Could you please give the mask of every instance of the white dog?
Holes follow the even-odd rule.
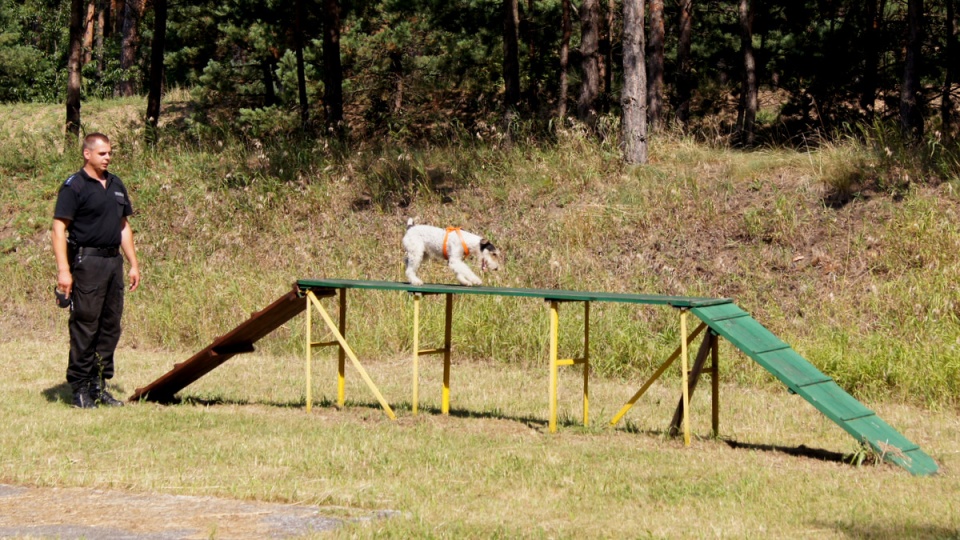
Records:
[[[446,259],[450,268],[454,271],[459,282],[465,286],[480,285],[483,283],[465,263],[465,258],[474,253],[480,261],[482,271],[499,269],[501,254],[494,245],[481,236],[452,227],[446,229],[425,225],[416,225],[411,217],[407,222],[407,229],[402,241],[406,254],[406,275],[412,285],[419,286],[424,283],[417,275],[417,271],[425,258]]]

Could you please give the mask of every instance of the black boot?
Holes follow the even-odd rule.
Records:
[[[96,404],[113,407],[123,406],[122,402],[114,398],[106,389],[105,381],[94,381],[89,388],[89,398],[93,400]]]
[[[96,408],[97,406],[96,400],[91,397],[90,388],[90,384],[82,384],[74,391],[73,395],[72,406],[76,408],[89,409]]]

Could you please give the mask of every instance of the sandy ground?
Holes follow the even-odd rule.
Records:
[[[117,540],[132,539],[143,540],[293,538],[334,529],[344,524],[347,520],[322,515],[322,509],[316,507],[230,500],[207,497],[143,494],[76,488],[30,488],[0,484],[0,538],[56,538],[64,540],[91,538],[102,540]],[[360,519],[388,518],[394,512],[384,511]]]

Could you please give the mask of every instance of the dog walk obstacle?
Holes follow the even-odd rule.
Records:
[[[878,455],[918,476],[935,474],[939,467],[926,453],[853,397],[729,299],[535,289],[460,286],[431,284],[416,286],[394,281],[298,280],[292,290],[213,343],[150,384],[135,391],[129,401],[174,402],[175,394],[236,354],[254,351],[255,342],[306,310],[305,345],[306,410],[312,410],[312,350],[319,347],[338,347],[338,405],[345,404],[345,371],[348,358],[390,419],[396,416],[346,340],[348,289],[407,292],[413,296],[413,381],[412,414],[418,414],[419,356],[443,354],[442,414],[449,414],[452,341],[453,296],[466,294],[543,299],[549,306],[549,431],[556,432],[558,372],[560,366],[583,366],[583,424],[589,424],[590,304],[596,301],[668,306],[678,310],[681,343],[610,421],[615,426],[654,382],[679,359],[681,366],[681,396],[670,426],[671,434],[683,434],[685,444],[690,445],[689,402],[702,374],[711,375],[713,436],[719,435],[719,338],[724,338],[787,386],[789,393],[799,395],[861,443],[870,446]],[[563,303],[583,303],[583,356],[579,358],[559,358],[559,305]],[[420,303],[423,296],[445,296],[443,348],[420,349]],[[333,339],[325,341],[313,341],[313,313],[319,315]],[[337,322],[324,307],[321,298],[338,298]],[[704,336],[691,368],[689,364],[690,347],[702,332]],[[688,334],[688,315],[693,314],[701,323]]]

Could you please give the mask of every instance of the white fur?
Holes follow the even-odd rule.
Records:
[[[482,281],[470,268],[464,260],[464,242],[468,248],[470,256],[476,256],[481,265],[481,269],[498,270],[500,265],[500,253],[494,246],[481,236],[461,230],[459,236],[454,230],[447,234],[446,230],[438,227],[414,224],[413,218],[407,221],[407,230],[402,241],[406,254],[405,260],[406,266],[405,274],[412,285],[419,286],[424,283],[417,275],[417,271],[424,259],[443,260],[443,243],[446,235],[448,265],[455,274],[458,281],[465,286],[481,285]]]

